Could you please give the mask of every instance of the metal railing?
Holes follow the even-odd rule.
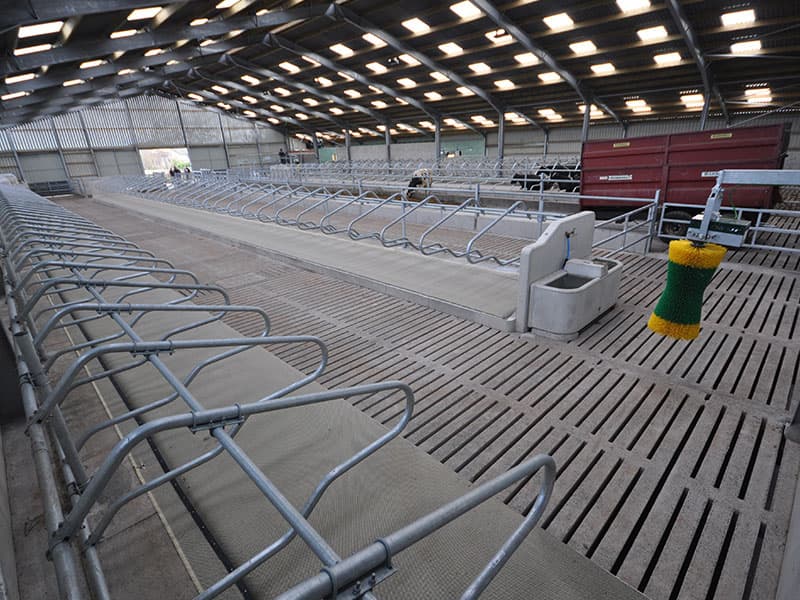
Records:
[[[391,558],[504,489],[543,470],[544,478],[532,510],[462,597],[477,598],[541,517],[552,489],[556,467],[551,457],[537,456],[351,556],[341,557],[308,520],[327,488],[399,435],[408,423],[415,407],[413,391],[400,381],[386,381],[342,389],[296,394],[300,388],[317,379],[327,365],[327,348],[319,338],[304,335],[271,336],[268,316],[258,307],[232,305],[224,288],[200,283],[192,272],[180,269],[87,220],[24,189],[1,186],[0,191],[0,241],[9,324],[4,328],[14,351],[44,509],[50,549],[61,597],[73,600],[83,597],[83,578],[97,600],[111,598],[96,549],[106,529],[120,511],[134,499],[225,454],[286,521],[287,531],[198,595],[206,600],[217,596],[300,537],[332,577],[314,577],[282,595],[286,598],[317,598],[330,597],[375,598],[372,591],[393,568]],[[235,440],[250,419],[268,419],[271,412],[378,393],[395,395],[404,408],[395,425],[327,472],[300,508],[294,506]],[[286,345],[316,345],[320,355],[315,369],[255,401],[232,397],[229,404],[208,408],[198,399],[198,375],[255,349]],[[109,482],[132,451],[145,441],[158,445],[157,433],[182,430],[190,434],[202,430],[214,439],[214,447],[112,499],[100,497],[110,491]],[[141,405],[142,398],[123,397],[127,410],[73,433],[61,411],[76,389],[107,378],[115,379],[134,376],[156,378],[168,393]],[[106,452],[95,469],[89,473],[81,452],[96,434],[126,421],[134,428]],[[248,316],[258,324],[258,335],[230,337],[218,325],[231,315]],[[188,372],[176,373],[167,358],[175,353],[194,361]],[[151,319],[169,314],[154,337]],[[219,206],[213,187],[201,202]],[[172,185],[181,202],[190,202],[181,185]],[[161,184],[145,180],[152,192],[165,194]],[[54,345],[55,332],[65,335],[69,343]],[[158,410],[169,405],[178,412],[164,416]],[[66,487],[63,494],[53,468],[58,469]],[[79,555],[83,557],[87,567],[81,571]]]
[[[651,244],[656,232],[658,224],[660,190],[656,190],[656,195],[645,204],[625,212],[610,220],[595,222],[595,239],[591,248],[608,250],[608,256],[624,251],[638,248],[641,253],[645,254],[650,252]],[[639,205],[642,199],[600,197],[596,196],[581,196],[587,199],[613,200],[618,204],[631,203]],[[598,233],[602,230],[609,230],[613,232],[609,235],[598,239]]]

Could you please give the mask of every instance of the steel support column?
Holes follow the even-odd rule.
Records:
[[[710,108],[710,100],[711,102],[710,94],[706,93],[705,96],[700,118],[700,131],[705,130],[707,122],[709,112]]]
[[[581,133],[581,142],[584,143],[588,140],[588,135],[590,123],[591,115],[591,110],[590,97],[584,106],[585,108],[583,118],[582,128]]]
[[[188,139],[185,128],[179,101],[176,99],[175,101],[178,118],[184,144],[188,152],[189,146]]]
[[[387,163],[391,163],[391,142],[390,129],[387,124],[384,131],[385,138],[386,160]]]
[[[320,159],[319,148],[319,142],[316,131],[312,131],[312,134],[311,134],[314,152],[318,163]]]
[[[263,165],[263,159],[260,146],[259,139],[259,133],[258,128],[255,121],[252,122],[253,126],[255,138],[255,143],[257,155],[259,163],[259,170]]]
[[[22,182],[26,182],[26,177],[20,161],[19,157],[13,137],[11,128],[5,129],[5,131],[17,168],[20,175],[20,179]]]
[[[352,159],[351,156],[351,133],[349,128],[346,128],[344,134],[345,132],[345,141],[346,159],[349,165]]]
[[[142,173],[145,174],[145,171],[137,136],[135,130],[129,105],[126,98],[122,99],[124,105],[130,133],[133,144]]]
[[[88,135],[88,131],[81,111],[77,111],[78,118],[83,132],[86,145],[89,150],[95,170],[97,177],[101,176],[99,166],[96,157],[95,151],[92,146],[90,139]]]
[[[504,158],[505,134],[505,122],[504,115],[501,111],[499,114],[497,141],[497,149],[498,175],[502,176],[502,165]]]
[[[67,181],[70,179],[70,174],[66,160],[64,155],[63,150],[57,131],[53,117],[51,116],[49,119],[57,150],[61,163],[65,173],[65,177]]]
[[[543,157],[546,157],[548,152],[549,140],[549,130],[546,130],[544,135],[543,150]]]
[[[436,119],[434,123],[435,127],[434,134],[434,145],[435,163],[438,167],[441,159],[442,150],[441,135],[441,119]]]
[[[221,113],[217,113],[218,118],[218,122],[222,138],[223,148],[225,156],[227,168],[230,169],[231,167],[230,158],[227,143],[225,137],[224,128],[222,122]]]

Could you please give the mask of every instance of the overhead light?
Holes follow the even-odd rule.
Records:
[[[458,88],[457,86],[457,91],[463,96],[473,96],[474,92],[469,88],[464,86],[459,86]]]
[[[506,79],[501,79],[503,80],[498,80],[494,82],[496,87],[502,90],[508,90],[513,89],[516,87],[513,81]]]
[[[537,64],[540,62],[537,56],[531,52],[528,52],[515,55],[514,58],[518,63],[524,66],[529,66]]]
[[[693,93],[691,94],[684,94],[680,96],[680,99],[687,109],[703,108],[705,101],[704,95],[699,93]]]
[[[211,89],[221,94],[228,94],[230,90],[222,86],[218,85],[213,85],[212,84]]]
[[[203,101],[204,99],[203,97],[195,93],[188,93],[187,96],[189,98],[196,101]]]
[[[669,52],[671,53],[666,53],[654,55],[653,60],[660,66],[664,66],[676,64],[681,62],[682,58],[680,52]]]
[[[244,32],[244,30],[242,29],[237,29],[229,32],[227,36],[228,38],[232,38],[238,36]]]
[[[223,10],[231,7],[239,1],[237,0],[223,0],[217,4],[215,8],[221,10]]]
[[[19,39],[26,38],[57,33],[62,29],[64,22],[62,21],[54,21],[20,27],[17,36]]]
[[[574,23],[567,13],[560,13],[549,16],[543,18],[544,23],[552,30],[556,30],[565,29],[573,26]]]
[[[651,107],[647,104],[645,100],[641,99],[634,99],[626,101],[626,106],[631,110],[636,113],[642,113],[651,112]]]
[[[309,117],[309,116],[303,113],[302,113],[299,112],[294,115],[297,119],[303,120],[307,120]]]
[[[33,46],[23,47],[19,47],[14,50],[14,56],[20,56],[49,50],[53,48],[53,44],[41,44]]]
[[[344,58],[350,57],[354,55],[354,51],[347,46],[341,43],[337,43],[330,46],[329,49],[340,56]]]
[[[291,93],[288,89],[281,87],[276,87],[275,89],[274,87],[274,92],[282,96],[287,96],[291,95]]]
[[[231,109],[231,105],[227,103],[223,102],[217,102],[217,106],[226,110],[230,110]]]
[[[16,92],[10,93],[0,96],[0,100],[7,101],[23,97],[29,95],[29,92],[25,91]]]
[[[368,88],[374,92],[377,93],[383,93],[383,91],[382,89],[377,87],[378,86],[369,85]]]
[[[79,69],[88,69],[96,67],[106,63],[107,61],[100,59],[94,59],[80,63]]]
[[[397,104],[402,105],[406,105],[409,103],[407,102],[401,98],[396,98]]]
[[[459,55],[463,53],[463,48],[458,44],[454,42],[447,42],[438,46],[441,51],[445,54],[449,56],[455,56]]]
[[[443,99],[443,96],[438,92],[434,91],[430,91],[425,93],[424,92],[424,96],[429,99],[427,100],[434,101],[439,101]]]
[[[256,113],[251,110],[244,110],[243,113],[246,116],[251,118],[256,117]]]
[[[134,69],[126,68],[120,70],[117,74],[120,76],[131,74],[136,72]]]
[[[508,44],[513,43],[514,38],[503,29],[496,29],[485,33],[485,37],[490,40],[493,44],[500,46]]]
[[[426,33],[430,30],[430,26],[419,18],[415,17],[414,18],[406,20],[401,23],[404,27],[413,33],[418,34]]]
[[[172,59],[168,61],[167,61],[166,65],[169,66],[180,64],[178,60]]]
[[[376,62],[371,62],[364,65],[369,69],[377,74],[382,74],[387,72],[388,70],[383,64]]]
[[[398,58],[408,65],[411,66],[417,66],[421,63],[417,59],[412,56],[408,54],[401,54]]]
[[[626,13],[645,9],[650,7],[650,0],[616,0],[616,2],[622,12]]]
[[[468,0],[466,0],[450,5],[450,10],[463,19],[468,19],[477,17],[483,14],[481,10]]]
[[[755,20],[755,13],[754,9],[747,9],[722,14],[721,17],[722,25],[728,27],[742,24],[753,23]]]
[[[730,46],[731,53],[737,54],[750,53],[759,51],[762,47],[761,40],[748,40],[750,41],[739,42],[735,43]]]
[[[615,67],[612,63],[608,62],[606,63],[594,64],[590,66],[591,70],[596,74],[600,75],[604,75],[612,73],[615,71]]]
[[[580,55],[589,54],[595,52],[597,49],[594,43],[588,39],[584,41],[576,42],[568,45],[576,55]]]
[[[599,109],[596,105],[592,104],[590,106],[590,117],[594,118],[597,117],[604,117],[605,113]],[[580,114],[584,114],[586,110],[586,105],[581,103],[578,107]]]
[[[412,79],[405,77],[406,78],[401,78],[397,80],[397,83],[401,85],[402,87],[407,88],[412,88],[417,86],[416,82]]]
[[[296,74],[300,71],[299,67],[292,63],[287,61],[279,63],[279,67],[292,74]]]
[[[108,36],[112,39],[116,39],[133,36],[138,32],[134,29],[128,29],[126,30],[114,31]]]
[[[387,108],[388,105],[384,101],[380,100],[376,100],[371,102],[371,104],[375,107],[379,109],[382,109]]]
[[[431,78],[439,82],[445,82],[449,81],[448,77],[444,75],[444,74],[437,71],[435,71],[430,73]]]
[[[372,33],[366,33],[361,36],[366,42],[370,44],[375,48],[381,48],[386,46],[387,44],[383,39]]]
[[[543,108],[545,109],[540,109],[536,112],[542,116],[547,117],[557,114],[555,110],[551,108]]]
[[[516,124],[523,124],[527,122],[526,119],[519,114],[515,112],[505,112],[504,115],[504,119],[512,122]]]
[[[354,137],[358,138],[362,137],[362,134],[358,132],[351,132],[351,136]]]
[[[315,82],[322,87],[329,87],[329,86],[333,85],[333,82],[329,79],[323,76],[319,76],[314,79]]]
[[[269,108],[273,111],[276,112],[281,113],[285,111],[286,109],[282,106],[276,104],[272,104]]]
[[[150,19],[160,12],[162,8],[161,6],[155,6],[153,7],[141,8],[133,10],[127,17],[127,21],[133,21]]]
[[[333,107],[329,109],[329,112],[335,115],[342,115],[344,111],[341,109],[337,107]]]
[[[22,82],[30,80],[35,78],[36,74],[32,72],[27,73],[11,76],[7,76],[4,81],[8,85]]]
[[[217,40],[213,39],[206,39],[202,41],[198,44],[202,47],[204,47],[217,43]]]
[[[768,87],[761,87],[755,88],[746,89],[745,92],[746,102],[749,104],[767,104],[772,102],[771,89]]]
[[[662,24],[657,26],[651,27],[638,30],[637,33],[638,37],[643,41],[647,42],[665,38],[669,35],[666,29]]]
[[[361,93],[356,90],[352,89],[346,89],[348,90],[344,90],[344,94],[351,98],[357,98],[361,97]]]
[[[470,120],[477,123],[481,123],[487,120],[486,116],[480,115],[474,115],[470,117]]]
[[[302,54],[301,58],[313,66],[317,67],[320,66],[320,63],[314,59],[308,56]]]
[[[280,120],[276,118],[272,117],[268,117],[270,118],[267,118],[267,121],[274,125],[276,125],[280,124]]]
[[[241,99],[250,104],[256,104],[260,101],[254,97],[248,95],[244,95]]]
[[[469,65],[469,69],[476,73],[480,75],[488,73],[492,70],[487,64],[482,62],[477,62],[479,63],[474,63]]]
[[[147,50],[144,54],[145,57],[147,57],[159,55],[163,53],[163,49],[159,48],[152,48],[154,49]]]
[[[346,81],[353,81],[353,77],[350,76],[346,73],[339,71],[337,73],[340,77]]]
[[[205,24],[209,22],[209,18],[197,18],[190,21],[189,25],[193,27],[196,26],[200,26]]]
[[[540,74],[539,72],[538,77],[542,82],[547,83],[554,83],[559,81],[562,79],[560,75],[554,72],[545,72]]]
[[[82,84],[86,81],[82,79],[71,79],[73,80],[68,80],[63,82],[62,85],[64,87],[69,87]]]
[[[310,97],[305,97],[302,101],[309,106],[310,106],[314,107],[319,105],[319,101],[315,99]]]
[[[255,77],[248,74],[247,74],[240,76],[240,79],[251,85],[258,85],[260,84],[260,80]]]

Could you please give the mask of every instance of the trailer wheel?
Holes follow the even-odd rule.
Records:
[[[664,222],[662,228],[662,237],[659,238],[666,243],[668,243],[674,238],[668,236],[674,236],[680,238],[684,238],[688,230],[688,223],[680,223]],[[672,210],[664,213],[664,219],[673,219],[687,221],[691,220],[692,215],[687,212],[679,210]]]

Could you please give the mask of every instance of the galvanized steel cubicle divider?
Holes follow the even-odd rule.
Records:
[[[374,239],[386,247],[404,246],[427,255],[443,252],[457,258],[465,257],[470,263],[493,262],[500,266],[519,266],[519,256],[504,257],[478,249],[477,243],[503,220],[509,218],[524,219],[536,224],[540,235],[546,222],[564,217],[560,214],[526,209],[524,201],[517,201],[505,209],[480,206],[473,197],[458,205],[442,204],[433,193],[418,201],[408,199],[404,192],[396,192],[383,199],[371,191],[356,193],[349,189],[335,189],[322,186],[311,189],[306,186],[293,187],[286,185],[275,187],[266,184],[262,191],[245,196],[247,200],[238,211],[228,208],[240,203],[240,183],[234,179],[226,184],[214,179],[213,205],[208,207],[206,186],[202,181],[198,183],[198,200],[192,201],[186,185],[180,187],[172,196],[152,193],[152,188],[161,189],[140,177],[114,182],[112,189],[148,198],[286,226],[295,226],[303,230],[317,229],[326,234],[346,234],[353,240]],[[470,217],[475,225],[484,217],[492,219],[466,241],[463,248],[451,247],[441,243],[427,243],[426,239],[436,231],[445,229],[445,224],[458,215]],[[422,208],[430,209],[434,206],[442,216],[423,232],[416,241],[407,236],[408,218]],[[363,224],[368,217],[379,214],[385,208],[396,211],[387,224],[381,224],[370,230],[357,229],[356,224]],[[331,223],[334,217],[351,213],[355,210],[359,211],[344,225],[338,226]],[[392,226],[399,226],[402,232],[400,239],[388,237],[387,232]],[[303,219],[313,211],[323,214],[318,222]],[[301,210],[292,218],[284,218],[283,213],[292,208]],[[217,205],[226,203],[225,208],[218,211]]]
[[[375,598],[371,591],[383,578],[370,579],[370,574],[391,572],[391,557],[508,487],[544,469],[544,480],[533,509],[463,596],[477,598],[540,518],[552,490],[556,466],[551,457],[537,456],[351,556],[341,558],[307,520],[329,486],[401,433],[413,415],[414,395],[403,382],[387,381],[342,389],[302,394],[294,393],[321,375],[328,361],[325,343],[312,336],[269,336],[269,317],[258,307],[232,305],[223,287],[200,284],[192,273],[178,268],[78,215],[22,189],[5,186],[0,190],[0,238],[10,337],[16,360],[44,507],[50,548],[62,597],[73,599],[82,598],[80,557],[87,563],[82,572],[96,599],[110,598],[97,551],[104,532],[120,509],[138,497],[226,452],[287,522],[287,532],[197,596],[212,599],[284,548],[295,537],[299,535],[320,560],[324,573],[287,593],[286,598],[321,598],[346,591],[353,598]],[[249,417],[269,418],[269,412],[377,393],[399,394],[404,409],[396,425],[325,474],[301,508],[295,507],[234,440]],[[210,365],[232,359],[250,349],[284,344],[316,344],[320,359],[315,370],[257,401],[206,409],[190,389],[199,374]],[[217,443],[212,449],[150,480],[112,500],[92,525],[86,519],[117,469],[135,447],[160,432],[177,429],[207,430]],[[168,395],[89,426],[87,430],[73,434],[61,410],[75,388],[134,370],[148,363],[171,391]],[[261,323],[261,334],[248,337],[174,339],[177,334],[203,333],[203,328],[232,314],[249,314]],[[95,434],[126,421],[136,426],[109,450],[97,469],[87,474],[79,452]],[[142,338],[137,327],[142,319],[157,313],[185,313],[189,320],[164,331],[155,339]],[[209,349],[217,352],[196,361],[183,377],[171,370],[162,355]],[[86,326],[100,319],[113,321],[113,332],[93,340]],[[171,403],[185,407],[185,412],[146,420],[141,417]],[[56,382],[49,381],[54,366],[73,352],[78,354]],[[48,342],[54,332],[65,332],[70,342],[64,346],[50,349]],[[136,296],[158,291],[167,295],[161,302],[136,302]],[[217,295],[221,301],[207,304],[193,304],[200,296]],[[59,476],[68,491],[69,505],[61,504]],[[115,365],[104,360],[116,354],[130,357]],[[58,464],[60,476],[51,469]]]

